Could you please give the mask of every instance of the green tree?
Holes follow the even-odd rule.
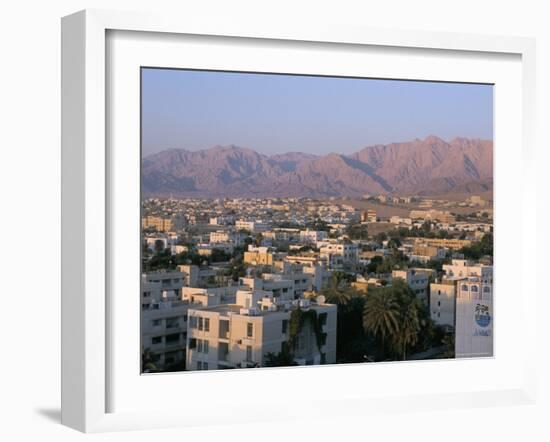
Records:
[[[154,248],[157,253],[161,253],[164,249],[164,243],[162,240],[158,239],[155,242]]]
[[[381,348],[382,354],[385,354],[385,343],[386,337],[394,338],[399,329],[399,304],[390,289],[379,289],[368,295],[364,308],[363,319],[363,324],[365,331],[381,339]]]
[[[493,233],[486,233],[479,242],[477,241],[468,246],[463,247],[460,251],[465,257],[465,258],[477,260],[486,255],[493,256]]]
[[[349,225],[346,229],[346,233],[350,239],[357,240],[361,239],[365,240],[368,239],[368,233],[367,226],[362,224],[351,224],[353,225]]]
[[[158,368],[154,362],[152,353],[149,348],[145,348],[142,352],[142,372],[145,373],[150,373],[157,372]]]
[[[441,342],[445,349],[444,353],[441,356],[441,358],[454,358],[455,356],[455,334],[453,333],[446,333]]]
[[[346,305],[351,299],[354,293],[354,292],[351,288],[347,286],[346,281],[346,275],[342,272],[335,271],[332,275],[329,284],[321,289],[320,293],[325,296],[327,302],[331,304]]]
[[[418,299],[413,299],[405,308],[405,312],[400,319],[399,329],[395,335],[395,344],[401,355],[402,360],[406,360],[407,349],[413,346],[417,343],[420,330],[420,322],[418,313],[419,313],[420,308]]]

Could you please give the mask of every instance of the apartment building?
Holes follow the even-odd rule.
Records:
[[[417,244],[413,246],[411,253],[408,254],[408,258],[412,261],[417,261],[421,263],[426,263],[433,260],[439,260],[445,258],[447,249],[442,247],[423,245],[425,244]]]
[[[248,250],[244,254],[244,263],[252,265],[271,266],[273,265],[274,254],[270,251],[268,247],[256,247],[252,245],[248,245]]]
[[[187,301],[191,304],[194,304],[206,307],[223,303],[235,303],[236,298],[236,294],[238,290],[246,289],[246,287],[234,285],[235,286],[227,286],[206,288],[200,287],[183,287],[181,290],[182,295],[181,296],[183,300]]]
[[[368,210],[362,212],[360,217],[360,221],[363,223],[373,222],[377,222],[377,215],[376,211],[372,209],[368,209]]]
[[[211,267],[206,266],[188,265],[178,265],[177,270],[182,274],[183,282],[184,286],[191,287],[206,287],[211,284],[209,282],[216,278],[217,274],[216,270]]]
[[[296,338],[294,350],[294,361],[302,366],[336,362],[336,306],[322,303],[322,297],[317,303],[304,299],[291,302],[277,302],[271,292],[259,290],[237,292],[236,304],[225,304],[197,309],[190,309],[188,313],[187,354],[187,370],[205,370],[252,367],[261,367],[265,365],[265,360],[268,353],[279,353],[290,338],[290,329],[289,325],[292,312],[300,307],[303,311],[314,310],[321,329],[319,339],[311,326],[304,326]]]
[[[235,223],[235,228],[238,230],[246,230],[251,232],[253,233],[266,231],[267,227],[265,224],[260,221],[237,220]]]
[[[410,213],[410,218],[415,219],[427,220],[434,221],[436,220],[445,223],[452,223],[456,221],[456,217],[448,211],[431,210],[412,210]]]
[[[302,268],[302,273],[311,275],[311,280],[312,290],[317,291],[321,290],[324,287],[329,284],[333,271],[327,269],[325,265],[317,264],[313,265],[304,265]]]
[[[158,283],[161,290],[169,292],[174,292],[174,296],[180,297],[181,293],[181,289],[184,284],[184,274],[180,271],[159,271],[155,272],[148,272],[142,274],[142,287],[147,283]]]
[[[323,245],[320,249],[320,258],[325,259],[329,267],[333,269],[338,269],[348,265],[355,265],[358,261],[359,248],[357,244],[344,242],[340,242],[338,243],[330,243]]]
[[[143,237],[144,244],[146,244],[150,250],[155,251],[160,248],[161,251],[165,249],[176,245],[178,240],[178,234],[171,232],[167,233],[151,234],[152,233],[146,234]]]
[[[428,302],[428,294],[429,280],[431,275],[435,275],[435,271],[431,269],[415,268],[411,268],[403,270],[392,270],[392,278],[400,278],[404,280],[420,300],[422,300],[426,305]]]
[[[491,279],[492,281],[493,269],[494,267],[477,263],[473,263],[472,261],[460,259],[453,259],[451,264],[443,264],[443,270],[448,277],[478,277],[484,280]]]
[[[455,355],[457,358],[468,357],[485,357],[493,355],[493,288],[492,279],[485,279],[478,277],[470,277],[457,283],[457,287],[455,341]]]
[[[458,279],[454,278],[444,278],[440,281],[430,284],[430,314],[432,319],[435,323],[448,329],[454,329],[455,325],[456,295],[456,288]]]
[[[300,271],[291,271],[283,273],[263,273],[261,278],[243,277],[239,278],[239,284],[247,286],[252,290],[262,290],[272,292],[274,297],[287,300],[298,299],[307,291],[313,290],[313,274]]]
[[[238,246],[242,245],[244,240],[244,236],[240,233],[233,233],[222,230],[218,230],[214,232],[210,232],[209,237],[209,242],[216,246],[220,244],[229,244],[233,246]]]
[[[157,217],[153,216],[147,216],[142,218],[141,222],[142,228],[155,228],[159,232],[168,232],[173,231],[174,226],[172,220],[168,218]]]
[[[452,239],[428,238],[415,238],[415,245],[423,245],[435,247],[439,247],[457,250],[472,244],[472,241],[468,240]]]
[[[319,241],[326,240],[327,236],[328,235],[326,231],[322,231],[312,230],[307,229],[305,230],[300,231],[300,240],[303,242],[312,243],[316,243]]]
[[[141,345],[143,350],[149,350],[154,363],[159,370],[164,370],[176,364],[183,364],[185,356],[187,325],[187,312],[190,304],[180,299],[179,292],[181,278],[175,277],[172,273],[171,278],[166,277],[160,278],[158,274],[143,274],[141,288],[141,319],[140,323],[141,333]]]

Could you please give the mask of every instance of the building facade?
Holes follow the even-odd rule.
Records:
[[[269,354],[279,354],[288,343],[290,336],[290,321],[292,312],[299,308],[305,311],[314,310],[321,326],[319,341],[311,327],[304,327],[296,338],[293,353],[295,363],[302,365],[312,365],[336,362],[336,305],[312,302],[304,299],[292,302],[277,302],[270,291],[238,291],[236,304],[227,304],[197,309],[190,309],[188,315],[187,356],[187,370],[206,370],[236,368],[259,367],[265,366]]]
[[[455,339],[455,356],[458,358],[477,357],[486,357],[493,356],[493,288],[492,279],[485,279],[477,277],[472,277],[458,282],[457,287],[456,316]]]

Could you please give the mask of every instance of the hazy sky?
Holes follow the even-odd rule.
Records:
[[[170,148],[198,150],[220,145],[236,145],[269,154],[297,151],[319,154],[331,152],[350,153],[372,144],[406,141],[434,134],[448,140],[456,136],[492,139],[493,129],[493,87],[485,85],[342,78],[157,69],[142,69],[142,128],[143,156]]]

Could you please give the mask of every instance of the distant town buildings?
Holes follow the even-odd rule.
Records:
[[[492,203],[474,196],[459,202],[387,194],[375,196],[364,196],[368,200],[291,198],[152,199],[143,202],[142,232],[141,337],[143,357],[155,371],[178,370],[209,370],[266,366],[281,358],[302,365],[333,363],[337,361],[337,305],[326,302],[333,290],[342,288],[366,299],[382,287],[391,288],[399,278],[408,285],[436,326],[455,337],[455,355],[459,357],[492,356],[493,293],[492,256],[476,256],[476,260],[464,258],[468,248],[492,232]]]

